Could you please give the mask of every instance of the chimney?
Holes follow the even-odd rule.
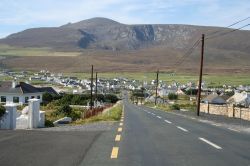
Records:
[[[12,88],[16,88],[17,84],[17,82],[16,77],[12,82]]]

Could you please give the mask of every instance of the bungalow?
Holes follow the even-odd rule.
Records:
[[[46,87],[38,88],[24,82],[19,82],[19,83],[15,81],[10,82],[10,81],[2,82],[0,82],[0,102],[3,103],[15,103],[20,105],[27,104],[29,99],[35,98],[40,99],[40,103],[42,100],[42,96],[44,92],[47,92],[53,94],[58,94],[52,89],[54,88]]]
[[[226,100],[224,99],[227,97],[220,96],[217,94],[211,94],[209,95],[203,99],[202,98],[202,102],[212,104],[226,104]]]
[[[16,103],[21,105],[24,104],[28,103],[28,100],[34,98],[41,99],[42,97],[42,92],[38,90],[35,86],[34,88],[33,86],[23,82],[18,83],[15,81],[11,82],[1,82],[0,85],[0,95],[1,103]]]
[[[235,93],[235,94],[226,101],[230,104],[234,104],[243,106],[248,107],[250,106],[250,94],[246,92],[240,92],[242,93],[236,92]]]

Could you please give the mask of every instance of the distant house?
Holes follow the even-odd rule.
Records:
[[[28,100],[34,98],[36,98],[42,100],[42,96],[43,92],[39,91],[39,89],[29,84],[22,82],[18,83],[14,81],[12,82],[1,82],[0,85],[0,95],[1,103],[16,103],[21,105],[24,104],[28,103]]]
[[[48,87],[38,88],[24,82],[18,82],[14,81],[10,82],[11,81],[7,81],[5,82],[0,82],[0,102],[3,103],[15,103],[20,105],[27,104],[29,99],[35,98],[40,99],[40,102],[42,102],[42,97],[43,93],[47,92],[53,94],[57,94],[53,88]]]
[[[220,96],[217,94],[211,94],[207,96],[203,99],[202,98],[202,102],[212,104],[226,104],[227,103],[225,99],[223,98],[225,97]]]
[[[227,102],[230,104],[241,105],[247,107],[249,107],[250,105],[250,93],[244,92],[238,93],[240,92],[236,92],[233,96],[228,99]]]

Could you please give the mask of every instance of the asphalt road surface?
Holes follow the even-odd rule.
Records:
[[[121,121],[114,124],[112,129],[104,131],[72,131],[64,132],[42,131],[0,131],[0,165],[7,166],[37,166],[50,166],[65,166],[106,166],[111,165],[123,166],[210,166],[214,165],[219,166],[250,166],[250,135],[242,132],[235,131],[204,123],[195,120],[172,114],[140,106],[136,106],[124,101],[124,115]]]

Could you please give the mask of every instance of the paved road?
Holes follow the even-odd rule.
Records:
[[[25,132],[19,131],[0,132],[0,163],[7,163],[6,166],[11,165],[58,165],[103,166],[107,165],[130,166],[150,166],[154,165],[159,166],[174,165],[179,166],[209,166],[213,165],[224,166],[250,166],[250,135],[243,133],[219,127],[189,119],[176,115],[144,107],[140,107],[130,104],[124,101],[124,117],[121,122],[115,123],[111,130],[103,131],[79,131],[75,132],[29,131]],[[65,144],[69,146],[61,146]]]

